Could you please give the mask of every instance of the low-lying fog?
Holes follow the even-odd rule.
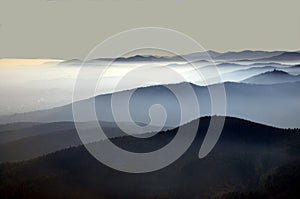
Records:
[[[72,99],[74,86],[76,81],[80,79],[81,86],[77,92],[81,93],[81,99],[85,99],[97,95],[157,84],[172,84],[187,81],[201,86],[224,82],[242,82],[247,79],[247,81],[257,84],[268,84],[268,80],[272,82],[282,83],[300,81],[300,67],[295,63],[273,63],[237,62],[220,62],[214,63],[203,61],[199,61],[192,64],[187,64],[183,62],[165,62],[117,62],[108,67],[106,62],[100,62],[96,64],[90,64],[83,66],[79,64],[62,64],[58,62],[48,62],[36,64],[18,65],[13,66],[9,65],[1,64],[0,83],[1,96],[0,97],[0,115],[7,115],[57,107],[71,103]],[[233,92],[229,93],[228,97],[245,92],[242,86]],[[228,111],[237,110],[243,110],[238,106],[244,102],[234,102],[235,105]],[[245,118],[260,122],[259,116],[252,118]],[[260,99],[259,92],[256,96],[250,96],[254,99]],[[289,99],[293,97],[285,96],[291,101],[296,101],[300,99]],[[256,77],[259,80],[264,78],[264,82],[256,81]],[[175,71],[174,75],[165,71]],[[268,124],[277,124],[271,120]],[[295,110],[299,110],[297,102]],[[251,109],[255,112],[255,104]],[[265,123],[271,119],[260,121]],[[272,103],[272,96],[268,102]],[[90,89],[95,92],[86,92]],[[123,76],[128,81],[123,81]],[[298,113],[291,113],[292,116]],[[283,95],[285,91],[280,91]],[[121,84],[117,83],[122,80]]]

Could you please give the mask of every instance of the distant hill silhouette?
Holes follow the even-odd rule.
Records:
[[[167,56],[163,57],[163,56],[143,55],[134,55],[136,56],[127,57],[123,57],[117,58],[113,61],[120,62],[160,62],[177,61],[183,61],[185,60],[179,57],[169,56]]]
[[[300,53],[298,52],[283,52],[282,54],[275,56],[273,56],[269,58],[265,58],[257,60],[255,61],[279,61],[277,62],[283,61],[287,62],[292,61],[300,61]]]
[[[260,84],[274,84],[291,82],[295,82],[300,81],[300,75],[290,75],[289,73],[279,70],[274,69],[273,71],[269,71],[255,76],[249,78],[242,81],[243,83]]]
[[[227,52],[223,53],[216,57],[216,59],[221,60],[250,60],[254,59],[267,58],[279,55],[284,52],[282,51],[275,51],[271,52],[265,51],[258,51],[244,50],[246,51],[236,52]]]
[[[190,61],[194,61],[205,60],[209,61],[210,59],[214,59],[222,54],[223,53],[221,53],[214,51],[210,51],[212,50],[208,51],[202,52],[197,52],[183,55],[182,57],[184,57],[184,58],[189,60]]]
[[[272,51],[259,51],[247,50],[236,52],[231,51],[222,53],[210,50],[208,51],[191,53],[182,55],[166,56],[142,55],[135,55],[130,57],[108,58],[99,58],[91,60],[87,60],[84,64],[95,64],[103,62],[111,61],[122,62],[160,62],[185,61],[184,59],[194,62],[194,61],[205,60],[207,61],[211,59],[219,61],[243,61],[241,60],[248,61],[276,61],[292,61],[299,60],[299,52]],[[73,59],[71,60],[67,60],[59,63],[59,65],[81,65],[83,62],[77,59]]]
[[[9,124],[11,130],[0,130],[0,162],[11,161],[17,161],[29,159],[36,157],[73,146],[77,146],[82,144],[78,136],[75,126],[74,122],[56,122],[52,123],[46,123],[33,125],[29,126],[30,122],[21,129],[19,123],[13,124]],[[126,134],[114,123],[99,121],[103,130],[106,132],[106,137],[111,138],[125,136]],[[170,127],[166,127],[162,130],[172,129]],[[88,128],[89,124],[90,123],[86,122],[85,124]],[[123,125],[129,126],[130,124],[123,123]],[[95,133],[99,132],[96,129],[94,132]],[[12,128],[15,124],[16,128]],[[144,124],[138,124],[141,125],[146,125]]]
[[[228,82],[224,84],[226,92],[227,115],[253,120],[262,123],[286,127],[299,127],[300,119],[298,116],[300,113],[300,108],[297,104],[291,103],[292,98],[295,103],[300,99],[300,93],[296,92],[300,86],[300,82],[285,83],[270,85],[259,85],[239,83],[232,83]],[[130,100],[130,107],[131,115],[134,121],[146,124],[149,122],[148,110],[151,105],[159,103],[164,106],[168,115],[166,125],[170,127],[174,127],[179,125],[180,118],[180,107],[176,97],[163,85],[159,85],[136,89]],[[45,123],[67,121],[73,121],[72,104],[45,110],[36,111],[5,116],[0,116],[0,123],[29,122],[41,122]],[[96,96],[96,109],[98,120],[110,122],[114,122],[111,107],[111,94]],[[194,90],[198,99],[201,113],[198,117],[211,115],[210,98],[208,87],[197,86],[190,84]],[[182,83],[180,84],[167,85],[184,93],[188,91],[181,89],[187,83]],[[76,103],[80,103],[84,107],[94,99],[90,98]],[[132,91],[122,91],[117,94],[121,97]],[[83,118],[86,122],[94,119],[87,115]],[[280,114],[289,115],[289,117],[277,119]],[[190,121],[197,118],[186,118],[186,122]],[[187,98],[192,95],[186,94]]]

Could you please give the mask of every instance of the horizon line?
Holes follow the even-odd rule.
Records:
[[[233,50],[223,51],[211,50],[190,52],[182,54],[180,55],[182,56],[191,54],[196,53],[208,52],[224,54],[227,53],[233,53],[252,52],[295,52],[300,53],[300,49],[298,50],[272,50],[252,49],[244,49],[242,50]],[[40,60],[59,61],[76,60],[80,60],[82,61],[84,59],[76,58],[72,58],[68,59],[53,57],[54,58],[48,57],[44,57],[46,56],[40,57],[1,57],[0,55],[0,63],[2,59],[3,60],[14,60],[12,59],[19,60]],[[137,56],[141,56],[145,57],[149,56],[156,57],[169,57],[180,56],[178,55],[166,56],[166,55],[146,54],[134,54],[134,55],[118,57],[100,57],[95,59],[109,59],[124,58],[128,58]]]

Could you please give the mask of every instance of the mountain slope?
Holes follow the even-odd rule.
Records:
[[[284,52],[279,55],[270,57],[269,58],[265,58],[257,60],[255,61],[271,61],[282,62],[280,61],[287,62],[300,61],[300,53],[298,52]]]
[[[53,152],[73,146],[77,146],[82,144],[77,133],[74,122],[57,122],[51,123],[39,124],[32,127],[7,131],[0,132],[0,162],[13,161],[17,161],[29,159]],[[110,138],[119,137],[127,135],[114,123],[103,122],[99,122],[107,137]],[[83,125],[87,126],[87,132],[91,132],[90,135],[97,134],[99,130],[89,128],[89,123],[87,122]],[[129,129],[130,124],[124,123],[122,125],[126,125]],[[170,127],[166,127],[161,130],[171,129]],[[146,125],[144,124],[138,124],[141,125]],[[16,124],[18,127],[18,122]],[[14,124],[9,124],[13,126]]]
[[[100,163],[88,153],[84,147],[71,148],[28,161],[17,163],[6,163],[0,165],[0,198],[7,198],[57,198],[158,198],[213,198],[221,194],[247,188],[259,189],[259,179],[274,168],[284,165],[298,158],[300,154],[299,145],[299,130],[285,130],[273,128],[234,118],[227,118],[224,129],[219,141],[211,153],[203,159],[198,159],[198,154],[201,143],[210,118],[201,118],[197,136],[192,145],[185,154],[172,164],[165,168],[155,172],[140,174],[129,174],[114,170]],[[117,138],[112,141],[117,145],[131,151],[140,152],[151,151],[168,143],[174,137],[175,129],[164,133],[160,133],[149,139],[135,139],[128,137]]]
[[[274,69],[273,71],[269,71],[255,76],[249,78],[242,81],[243,83],[258,84],[274,84],[291,82],[295,82],[300,81],[300,75],[290,75],[289,73],[279,70]]]
[[[300,99],[300,93],[297,92],[300,86],[300,82],[289,83],[270,85],[257,85],[238,83],[225,83],[227,111],[227,115],[232,116],[249,119],[255,121],[280,127],[300,127],[300,117],[299,119],[300,109],[298,103]],[[140,122],[148,125],[150,119],[148,113],[149,108],[154,104],[160,104],[165,107],[166,112],[168,115],[166,122],[166,126],[175,127],[180,124],[180,107],[176,98],[172,92],[163,86],[149,86],[151,87],[140,88],[135,91],[132,96],[129,105],[132,118],[135,122]],[[72,106],[68,105],[46,110],[37,111],[0,117],[0,123],[26,122],[50,122],[73,121]],[[114,118],[112,114],[111,105],[111,94],[96,96],[96,112],[98,120],[110,122],[114,122]],[[211,108],[210,95],[207,87],[192,85],[197,97],[201,113],[198,117],[207,115],[211,115]],[[188,97],[192,96],[186,90],[182,89],[182,85],[187,83],[168,85]],[[75,103],[80,103],[83,108],[93,100],[92,98]],[[119,97],[127,96],[129,91],[123,91],[118,93]],[[82,117],[82,121],[89,121],[94,119],[86,115]],[[191,121],[196,118],[188,117],[185,122]],[[213,89],[214,85],[209,87]],[[261,113],[258,116],[257,112]],[[284,117],[289,114],[289,117]]]

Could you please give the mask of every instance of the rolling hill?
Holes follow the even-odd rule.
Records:
[[[209,116],[201,119],[197,137],[185,154],[172,164],[161,170],[149,173],[137,174],[124,173],[112,169],[104,165],[91,156],[83,146],[73,147],[31,160],[13,163],[0,163],[0,198],[7,198],[111,198],[185,198],[189,197],[202,198],[233,198],[237,195],[247,196],[247,190],[257,191],[257,195],[263,186],[269,187],[265,194],[272,198],[280,198],[280,194],[286,194],[297,196],[299,189],[285,189],[286,184],[299,185],[299,178],[290,178],[289,175],[299,175],[290,164],[298,159],[300,152],[299,145],[300,141],[299,130],[283,130],[235,118],[227,118],[223,132],[217,144],[211,153],[203,159],[198,159],[198,152],[210,120]],[[155,150],[168,143],[176,133],[176,129],[160,133],[149,139],[139,139],[128,137],[123,137],[111,139],[115,144],[127,150],[137,152],[143,152]],[[268,181],[264,181],[265,176],[271,176]],[[274,172],[274,168],[280,168],[280,172]],[[281,183],[272,179],[279,179],[286,183]]]
[[[300,82],[284,83],[272,85],[258,85],[239,83],[231,83],[229,82],[224,84],[226,93],[226,101],[227,115],[251,120],[266,124],[282,127],[300,127],[300,119],[298,116],[300,113],[299,101],[300,97],[298,90],[300,86]],[[150,120],[148,113],[149,108],[154,104],[158,103],[165,107],[167,115],[166,126],[173,127],[180,125],[180,108],[178,101],[173,93],[162,85],[158,86],[153,86],[136,89],[131,98],[129,105],[132,119],[137,122],[148,124]],[[0,116],[0,123],[29,122],[40,122],[45,123],[67,121],[73,121],[72,104],[50,109],[4,116]],[[111,103],[112,94],[100,95],[95,98],[96,112],[98,120],[106,122],[114,122],[114,118],[112,114]],[[197,86],[192,84],[194,90],[198,100],[201,113],[198,117],[211,115],[211,102],[208,87]],[[177,90],[186,96],[192,96],[186,90],[182,89],[186,83],[167,85],[171,88]],[[91,98],[77,102],[84,108],[95,99]],[[118,93],[119,97],[127,96],[132,90],[124,91]],[[93,120],[88,114],[81,118],[83,122]],[[196,118],[191,116],[184,119],[183,124]],[[215,85],[211,85],[210,88],[213,89]]]
[[[242,81],[243,83],[258,84],[275,84],[291,82],[295,82],[300,81],[300,75],[290,75],[289,73],[279,70],[274,69],[273,71],[269,71],[249,78]]]

